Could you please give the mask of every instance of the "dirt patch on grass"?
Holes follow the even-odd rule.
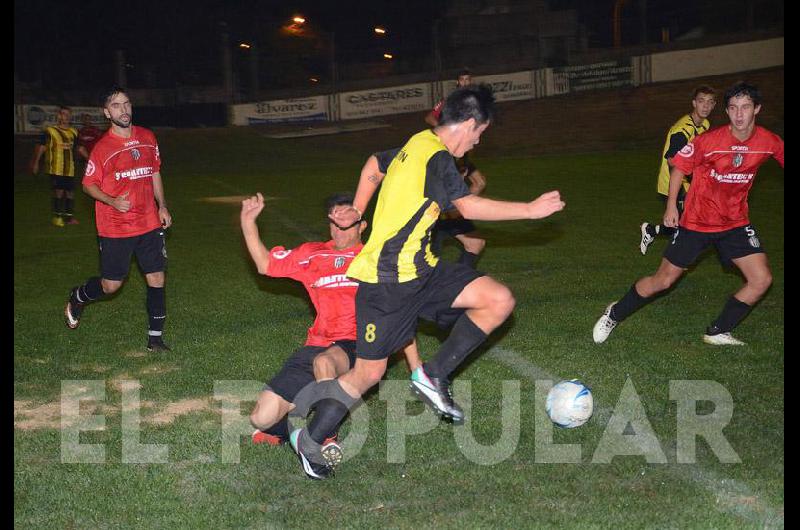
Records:
[[[168,404],[160,411],[143,419],[147,422],[156,425],[165,425],[173,423],[178,417],[195,412],[203,412],[213,410],[209,398],[197,398],[195,399],[188,399]]]
[[[113,407],[102,403],[82,402],[80,406],[81,411],[80,416],[71,416],[62,421],[61,410],[62,402],[53,402],[37,405],[33,401],[21,400],[14,400],[14,423],[15,429],[24,430],[57,429],[74,426],[85,416],[96,414],[110,415],[118,411]]]

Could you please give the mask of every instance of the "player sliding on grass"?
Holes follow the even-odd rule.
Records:
[[[250,416],[251,423],[256,429],[252,437],[253,442],[279,445],[288,441],[289,431],[288,413],[295,408],[295,400],[303,388],[315,381],[329,380],[348,371],[355,361],[356,331],[355,300],[357,284],[345,276],[348,266],[363,247],[361,235],[367,223],[358,219],[343,226],[330,219],[330,240],[326,242],[309,242],[290,250],[277,246],[268,251],[260,239],[256,220],[264,207],[263,195],[259,194],[243,201],[240,219],[245,242],[259,273],[271,277],[287,277],[301,282],[307,290],[316,311],[315,323],[309,329],[305,344],[288,358],[279,373],[272,378],[259,395],[256,405]],[[352,195],[336,194],[327,199],[328,215],[337,207],[353,205]],[[315,478],[324,478],[330,471],[329,467],[306,462],[305,472]],[[336,433],[322,443],[322,451],[333,455],[340,454]],[[418,358],[414,344],[406,348],[407,355]]]
[[[747,198],[758,168],[771,157],[784,166],[784,141],[775,134],[754,124],[761,107],[761,95],[756,87],[745,83],[738,83],[725,92],[724,101],[730,123],[697,137],[669,161],[672,166],[668,199],[663,221],[667,227],[678,227],[671,243],[665,250],[660,266],[654,275],[639,279],[620,300],[609,305],[594,327],[593,338],[596,343],[604,342],[618,323],[649,302],[659,293],[671,287],[709,245],[715,246],[724,265],[736,264],[745,278],[745,285],[727,301],[720,315],[707,329],[703,341],[715,345],[744,345],[730,333],[766,292],[772,282],[772,275],[761,243],[749,219]],[[676,203],[683,178],[691,172],[694,176],[686,197],[684,214],[680,217]]]
[[[418,316],[441,324],[453,309],[463,310],[436,356],[412,373],[412,388],[436,412],[455,421],[463,421],[464,413],[451,396],[449,377],[474,349],[484,342],[489,334],[504,322],[514,308],[515,298],[506,286],[462,264],[440,261],[430,250],[431,230],[441,211],[453,204],[466,219],[492,220],[541,219],[563,209],[565,205],[558,191],[546,193],[530,203],[498,201],[471,195],[452,158],[462,156],[476,145],[494,116],[494,96],[487,85],[458,88],[446,100],[438,126],[415,135],[401,148],[379,153],[370,157],[362,173],[353,207],[337,207],[332,215],[334,222],[345,226],[358,221],[376,187],[374,174],[385,174],[373,219],[373,228],[369,241],[349,267],[346,275],[360,281],[356,297],[357,331],[356,363],[351,370],[334,380],[318,383],[315,390],[319,400],[307,428],[291,432],[290,441],[302,460],[332,467],[342,456],[323,452],[321,444],[333,433],[359,398],[381,379],[386,370],[389,355],[409,342],[416,332]]]

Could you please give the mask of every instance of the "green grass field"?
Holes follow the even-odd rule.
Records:
[[[261,192],[271,198],[259,224],[265,244],[290,246],[325,237],[324,197],[333,191],[352,190],[368,153],[393,146],[412,131],[394,129],[296,140],[270,140],[254,129],[159,131],[166,191],[174,223],[168,234],[167,337],[171,354],[147,354],[143,279],[134,265],[128,282],[114,298],[89,306],[77,331],[64,327],[61,310],[69,289],[99,271],[90,200],[80,192],[75,211],[82,224],[61,229],[49,225],[49,186],[43,177],[15,175],[14,272],[15,525],[20,528],[509,527],[642,527],[761,528],[784,527],[784,175],[774,161],[764,166],[751,193],[751,217],[767,249],[775,280],[770,292],[736,331],[747,347],[717,348],[702,344],[701,333],[741,282],[739,275],[722,269],[714,253],[707,253],[671,293],[629,318],[603,346],[592,343],[591,328],[607,304],[623,294],[635,279],[655,270],[666,241],[658,240],[645,257],[638,250],[640,222],[659,219],[662,211],[654,190],[659,137],[653,149],[544,156],[480,146],[473,158],[489,179],[489,197],[528,200],[549,189],[560,189],[568,207],[544,221],[478,223],[489,244],[479,267],[511,287],[518,301],[512,317],[458,374],[458,381],[471,383],[471,420],[464,428],[433,422],[431,431],[406,437],[404,459],[398,457],[395,410],[375,391],[366,400],[369,421],[365,445],[326,482],[306,480],[290,449],[253,446],[245,434],[233,446],[225,437],[223,406],[237,399],[244,420],[259,387],[303,341],[312,317],[301,285],[257,276],[249,261],[238,227],[239,203],[205,200]],[[742,463],[723,463],[702,437],[697,440],[696,463],[676,463],[677,404],[669,399],[672,380],[711,380],[733,396],[733,416],[722,432]],[[544,463],[549,424],[538,421],[543,407],[535,398],[535,379],[581,379],[593,388],[596,414],[584,427],[551,433],[556,444],[580,444],[577,463]],[[668,463],[650,463],[641,455],[619,455],[606,465],[592,462],[626,381],[633,385],[647,417],[629,425],[639,435],[651,426]],[[82,415],[103,414],[105,428],[80,432],[80,444],[103,444],[103,463],[65,461],[62,407],[78,381],[90,381],[105,393],[80,405]],[[466,432],[488,447],[515,430],[502,421],[503,384],[519,387],[518,441],[505,457],[479,463]],[[386,389],[400,387],[408,376],[403,362],[395,362],[388,371]],[[156,461],[149,463],[134,453],[136,443],[165,445]],[[425,326],[419,340],[425,356],[435,352],[440,337]],[[409,398],[407,413],[429,421],[428,412]],[[29,145],[20,144],[16,158],[27,158]],[[121,428],[140,420],[139,431]],[[138,389],[139,408],[129,406]],[[700,402],[700,414],[714,407]]]

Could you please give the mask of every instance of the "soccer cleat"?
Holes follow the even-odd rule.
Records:
[[[70,292],[64,310],[65,323],[69,329],[76,329],[79,325],[80,319],[84,306],[85,305],[77,301],[77,295],[78,287],[74,287]]]
[[[251,439],[252,439],[252,443],[257,445],[264,444],[272,446],[279,446],[288,443],[286,439],[279,436],[264,432],[260,430],[256,429],[252,434]]]
[[[54,216],[52,220],[52,224],[57,227],[64,227],[65,225],[64,220],[59,216]]]
[[[645,255],[650,244],[652,244],[655,239],[654,237],[650,235],[647,229],[649,227],[649,223],[643,222],[640,228],[641,233],[640,248],[642,255]]]
[[[708,334],[704,334],[703,341],[708,344],[715,345],[743,346],[747,344],[737,339],[732,336],[730,332],[725,333],[719,333],[711,335]]]
[[[304,471],[308,477],[318,480],[325,479],[332,475],[336,466],[341,463],[343,456],[341,448],[336,442],[331,442],[326,439],[323,445],[315,447],[313,443],[305,443],[303,435],[303,429],[296,429],[290,434],[289,441],[292,448],[298,456]]]
[[[162,336],[148,336],[147,350],[151,352],[167,352],[172,350],[163,342]]]
[[[80,224],[78,220],[77,219],[73,217],[69,217],[69,220],[65,223],[68,225],[76,225]]]
[[[457,423],[463,422],[465,417],[463,410],[459,405],[454,402],[450,388],[450,382],[445,378],[436,378],[428,376],[424,370],[424,365],[412,371],[410,386],[411,390],[427,404],[438,414]]]
[[[618,323],[610,317],[611,310],[617,302],[613,302],[608,305],[602,316],[597,321],[593,329],[593,339],[595,343],[599,344],[604,342]]]

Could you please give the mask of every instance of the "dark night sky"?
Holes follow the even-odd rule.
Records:
[[[229,25],[231,42],[268,40],[268,34],[299,11],[324,30],[335,30],[337,45],[343,52],[360,47],[358,42],[372,37],[372,25],[381,24],[392,29],[394,38],[401,37],[429,49],[430,22],[443,8],[445,0],[406,0],[398,2],[342,0],[316,1],[197,0],[192,2],[163,0],[142,0],[135,2],[84,0],[69,2],[46,0],[15,0],[15,70],[21,80],[34,80],[38,69],[63,71],[62,77],[112,76],[113,49],[125,49],[129,62],[188,62],[200,72],[204,67],[219,68],[219,22],[225,20]]]
[[[141,0],[134,2],[115,0],[81,0],[70,2],[47,0],[15,0],[14,46],[15,72],[21,81],[55,78],[66,86],[79,87],[88,79],[113,80],[113,49],[125,49],[127,61],[137,67],[147,64],[151,75],[159,79],[177,75],[176,71],[188,72],[180,81],[188,84],[218,81],[220,58],[219,22],[225,20],[229,25],[231,43],[247,40],[259,42],[264,50],[269,45],[269,34],[299,11],[324,30],[336,30],[337,52],[354,57],[373,41],[372,28],[376,23],[391,28],[389,42],[405,48],[407,54],[428,54],[432,21],[446,9],[449,0],[296,0],[292,1],[272,0]],[[658,38],[661,27],[670,26],[674,36],[701,25],[711,32],[743,30],[744,13],[749,3],[753,6],[757,24],[783,15],[782,0],[646,0],[651,41]],[[613,0],[548,0],[552,9],[578,9],[580,21],[587,27],[590,46],[610,46]],[[640,25],[637,19],[641,0],[628,0],[624,12],[629,35],[638,35]]]

